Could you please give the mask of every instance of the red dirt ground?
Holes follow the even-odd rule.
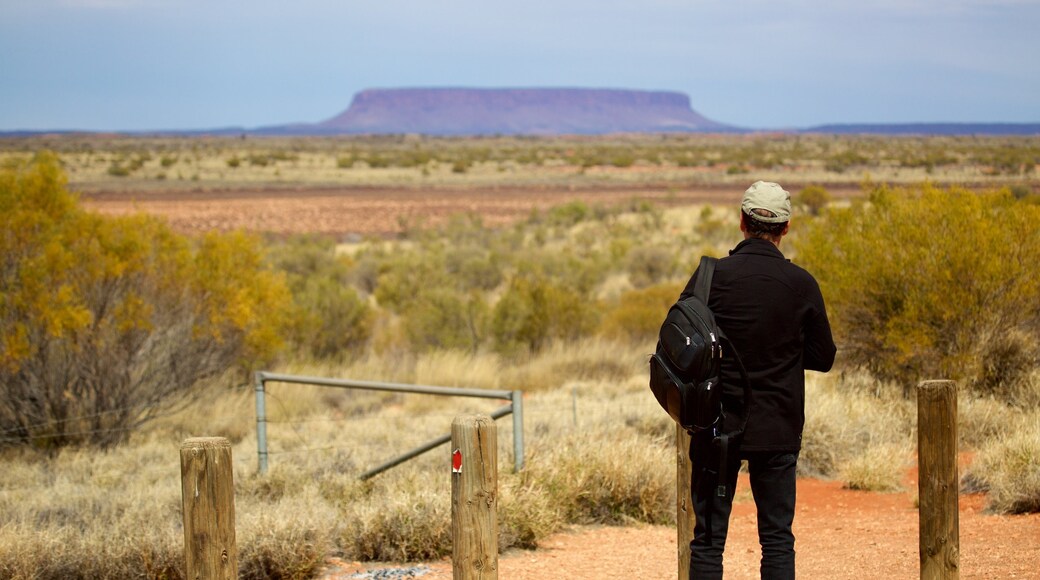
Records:
[[[795,523],[798,577],[811,579],[858,578],[919,578],[918,515],[911,493],[874,493],[843,489],[841,482],[800,479]],[[608,527],[579,527],[547,538],[536,551],[511,550],[499,558],[499,576],[505,580],[543,580],[552,579],[595,580],[675,579],[677,574],[677,541],[675,528],[658,526]],[[1040,514],[1001,516],[983,513],[984,496],[964,495],[960,502],[961,579],[1040,578]],[[738,502],[734,507],[725,559],[726,577],[734,579],[758,578],[759,551],[753,502],[749,498],[740,502],[741,491],[749,488],[744,474],[738,486]],[[325,579],[343,580],[354,574],[393,566],[365,563],[333,561]],[[424,563],[430,570],[420,577],[427,580],[444,580],[452,577],[450,560]],[[917,489],[915,481],[908,489]]]
[[[732,203],[735,209],[742,191],[739,187],[712,185],[680,188],[660,185],[614,186],[587,188],[524,186],[491,186],[487,188],[407,188],[375,187],[216,189],[137,194],[124,192],[84,192],[80,198],[88,209],[111,215],[143,212],[166,217],[175,230],[184,232],[223,231],[238,229],[279,234],[318,233],[336,236],[392,234],[401,231],[401,223],[436,225],[455,213],[476,213],[490,226],[503,225],[528,216],[531,211],[578,200],[609,206],[624,204],[634,199],[650,201],[660,206],[700,203]],[[832,190],[834,197],[853,196],[858,189]]]

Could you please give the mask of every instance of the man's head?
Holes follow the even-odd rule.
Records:
[[[791,212],[790,194],[779,185],[771,182],[757,181],[746,190],[741,205],[741,229],[745,234],[745,238],[754,238],[765,239],[779,245],[780,239],[787,233]]]

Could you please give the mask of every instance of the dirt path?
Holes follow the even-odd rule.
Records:
[[[909,492],[885,494],[842,490],[840,482],[801,480],[795,524],[798,576],[802,578],[918,578],[918,516],[913,497]],[[580,527],[549,537],[536,551],[511,551],[499,557],[499,576],[505,580],[533,580],[562,579],[585,580],[674,579],[676,575],[676,533],[673,527],[653,526],[626,527]],[[983,513],[984,496],[967,494],[960,499],[961,579],[1040,578],[1040,514],[1020,516],[999,516]],[[739,495],[748,486],[745,478],[738,484],[738,503],[734,508],[725,559],[726,579],[758,578],[759,551],[753,502]],[[392,566],[340,562],[329,571],[327,580],[344,580],[356,574]],[[421,579],[443,580],[452,578],[450,561],[423,563]]]

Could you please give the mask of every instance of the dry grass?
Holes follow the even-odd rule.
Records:
[[[904,443],[886,443],[870,445],[859,454],[844,460],[838,467],[839,477],[849,489],[884,492],[899,491],[902,487],[902,482],[910,462],[913,446],[908,438]]]
[[[908,441],[913,433],[916,412],[910,401],[900,398],[891,388],[876,388],[866,376],[858,373],[841,373],[833,376],[809,375],[806,387],[806,420],[798,471],[803,475],[828,478],[837,477],[847,470],[858,482],[893,481],[892,464],[872,463],[861,458],[865,453],[891,456]],[[906,459],[895,461],[896,465],[902,465]],[[871,464],[878,473],[865,473],[872,470]]]
[[[1034,410],[1006,422],[1006,431],[1002,437],[994,438],[982,446],[966,474],[966,479],[973,482],[978,487],[988,492],[988,509],[998,513],[1023,513],[1040,511],[1040,412]]]
[[[332,553],[351,559],[403,560],[437,558],[450,552],[450,479],[444,447],[362,484],[357,474],[426,440],[447,432],[455,413],[488,411],[501,403],[492,401],[407,396],[270,384],[270,472],[258,477],[251,387],[218,390],[191,410],[166,418],[128,444],[108,452],[68,449],[53,457],[8,451],[0,485],[0,578],[182,578],[178,446],[185,437],[222,434],[232,439],[235,462],[237,531],[242,577],[312,578]],[[500,547],[529,547],[568,523],[667,523],[674,520],[674,427],[647,391],[639,345],[596,343],[556,347],[513,367],[495,355],[429,354],[399,366],[373,356],[346,366],[295,363],[283,371],[350,378],[406,380],[494,388],[512,387],[519,376],[533,387],[525,397],[526,470],[513,475],[510,419],[499,421]],[[809,375],[807,423],[801,469],[810,474],[843,478],[851,488],[894,489],[910,455],[914,415],[912,402],[885,394],[861,374]],[[971,473],[989,489],[993,510],[1014,511],[1036,508],[1040,427],[1036,415],[976,400],[962,403],[970,440],[982,446]],[[1007,429],[996,429],[1002,416]]]

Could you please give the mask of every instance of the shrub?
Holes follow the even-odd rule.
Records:
[[[504,295],[496,305],[493,312],[492,329],[497,350],[504,352],[515,352],[518,348],[536,352],[555,338],[573,338],[590,332],[595,325],[596,308],[575,291],[552,283],[542,275],[520,275],[513,279]]]
[[[262,580],[274,578],[289,580],[303,580],[314,578],[325,565],[326,556],[333,550],[333,542],[325,528],[329,527],[334,523],[313,515],[315,498],[306,494],[301,498],[294,498],[280,502],[296,509],[286,509],[277,503],[275,507],[282,517],[278,518],[269,514],[247,519],[247,523],[239,528],[239,578],[249,580]]]
[[[464,289],[492,290],[501,283],[503,278],[502,269],[497,258],[490,251],[467,244],[454,248],[445,258],[445,269],[456,285]]]
[[[1007,333],[995,328],[992,335],[983,338],[979,351],[981,360],[979,372],[975,382],[975,389],[982,394],[992,394],[1005,401],[1014,402],[1015,395],[1021,385],[1029,381],[1031,372],[1038,366],[1036,337],[1027,334],[1018,329],[1013,329]]]
[[[443,255],[422,254],[406,251],[398,251],[382,260],[379,268],[374,295],[380,305],[401,313],[414,300],[422,288],[447,287],[449,283],[442,267]]]
[[[696,232],[700,235],[705,243],[715,245],[728,241],[732,237],[734,233],[739,231],[736,224],[726,222],[724,218],[716,213],[710,205],[704,205],[699,212],[698,220],[694,228]]]
[[[585,202],[578,200],[555,206],[549,209],[547,213],[547,220],[550,224],[558,226],[568,227],[590,218],[592,215],[592,209]]]
[[[562,515],[553,501],[543,489],[532,484],[524,472],[517,476],[499,478],[499,551],[514,547],[526,549],[536,548],[540,540],[560,529],[564,522]]]
[[[897,481],[896,471],[899,467],[890,463],[883,466],[865,466],[860,458],[866,449],[875,456],[898,457],[897,449],[905,444],[913,432],[912,404],[864,373],[841,373],[835,386],[829,379],[811,375],[806,385],[805,423],[798,467],[799,476],[830,478],[843,475],[850,478],[849,486],[865,486],[871,481]]]
[[[668,310],[678,298],[683,288],[683,284],[673,283],[666,283],[638,290],[634,290],[623,293],[615,306],[606,310],[601,328],[604,334],[608,336],[623,337],[638,340],[656,336]]]
[[[130,175],[131,170],[117,162],[113,162],[108,169],[107,172],[109,175],[117,177],[125,177]]]
[[[449,288],[432,287],[422,289],[406,306],[403,313],[406,320],[405,331],[412,346],[421,351],[437,348],[475,351],[481,343],[486,333],[488,307],[479,293],[462,294]]]
[[[675,474],[674,467],[674,447],[647,445],[646,441],[613,426],[605,431],[589,432],[556,439],[551,449],[533,449],[526,469],[533,484],[543,488],[567,522],[580,523],[621,524],[636,521],[658,524],[674,523]],[[610,447],[611,453],[603,453],[604,447]]]
[[[351,508],[349,516],[350,523],[342,541],[353,557],[362,560],[397,561],[437,559],[451,553],[451,520],[450,503],[443,493],[409,489],[389,500],[383,498],[358,504]]]
[[[296,307],[290,335],[294,344],[318,358],[356,356],[366,343],[371,333],[373,311],[355,289],[331,278],[312,275],[303,279],[302,284],[293,291],[293,300]]]
[[[895,444],[891,443],[870,445],[860,453],[841,462],[838,468],[839,476],[845,483],[846,488],[859,490],[887,492],[900,490],[902,486],[902,482],[911,453],[911,448],[908,442],[903,444]]]
[[[995,439],[981,449],[969,469],[967,478],[975,480],[984,489],[988,491],[988,509],[1001,513],[1015,513],[1040,512],[1040,414],[1034,412],[1014,429],[1001,438]]]
[[[869,202],[829,212],[824,219],[813,221],[795,242],[798,260],[818,277],[832,317],[841,352],[851,363],[864,366],[884,380],[900,380],[906,387],[923,378],[984,378],[982,359],[989,338],[1019,331],[1032,336],[1040,329],[1040,278],[1034,265],[1040,261],[1040,238],[1035,231],[1040,219],[1040,208],[1015,201],[1008,192],[978,193],[960,188],[943,190],[927,184],[902,191],[881,187],[870,193]]]
[[[630,274],[630,279],[634,287],[640,288],[656,284],[668,277],[674,272],[676,264],[675,254],[666,248],[650,246],[639,246],[630,251],[627,257],[627,269]]]
[[[609,160],[610,165],[619,168],[628,168],[635,164],[635,158],[631,153],[617,152]]]
[[[856,151],[847,148],[846,150],[833,154],[826,159],[825,164],[825,169],[832,172],[841,173],[853,166],[866,165],[870,159]]]
[[[251,166],[261,167],[265,167],[272,163],[272,160],[269,155],[263,154],[250,154],[247,158]]]
[[[346,260],[336,255],[334,243],[329,239],[313,236],[298,236],[270,247],[268,261],[277,269],[284,271],[293,297],[294,311],[290,328],[291,342],[301,351],[319,358],[339,356],[355,352],[364,346],[371,334],[373,322],[373,311],[357,291],[348,284],[352,272]]]
[[[0,172],[0,280],[0,385],[0,428],[8,443],[53,448],[84,441],[107,446],[126,439],[130,431],[179,403],[201,379],[218,376],[234,365],[250,366],[269,359],[280,346],[279,335],[288,298],[282,279],[262,269],[258,240],[241,235],[208,235],[195,243],[172,232],[160,219],[141,216],[106,218],[83,211],[66,188],[56,157],[43,153],[28,165]]]
[[[648,349],[633,345],[623,341],[612,341],[593,338],[568,341],[554,341],[521,364],[510,364],[501,375],[504,384],[521,388],[528,392],[542,390],[551,390],[573,381],[599,381],[619,386],[635,376],[640,377],[646,370]]]
[[[812,216],[818,216],[823,208],[830,203],[831,197],[829,193],[824,187],[816,185],[812,185],[804,188],[798,193],[795,199],[796,203],[806,208]]]

